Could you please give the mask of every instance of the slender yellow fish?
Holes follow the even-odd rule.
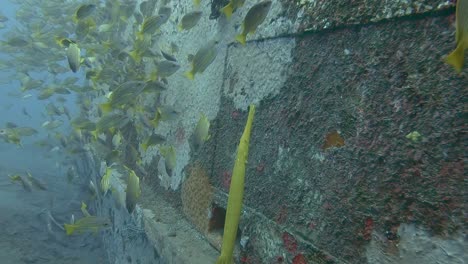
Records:
[[[234,264],[233,254],[237,232],[239,222],[241,213],[244,189],[245,165],[247,162],[249,148],[249,144],[251,131],[255,109],[255,105],[250,105],[249,113],[247,122],[237,150],[237,156],[234,167],[230,186],[224,231],[221,253],[217,260],[216,264]]]
[[[459,73],[462,69],[464,65],[465,49],[468,49],[468,0],[458,0],[456,10],[456,43],[457,45],[455,50],[448,55],[445,59],[446,63],[450,64]]]

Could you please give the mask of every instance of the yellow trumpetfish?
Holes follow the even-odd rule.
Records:
[[[456,41],[457,45],[456,49],[445,58],[445,62],[453,66],[456,71],[460,73],[464,65],[465,49],[468,49],[468,0],[458,0],[456,8]]]
[[[221,253],[216,262],[216,264],[233,264],[233,254],[242,205],[244,189],[245,167],[247,160],[249,148],[249,144],[252,124],[255,111],[255,107],[252,103],[250,106],[248,118],[242,137],[241,137],[237,152],[237,158],[234,167],[230,186],[224,231]]]

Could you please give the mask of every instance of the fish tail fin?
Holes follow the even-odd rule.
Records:
[[[104,114],[108,113],[108,112],[112,111],[112,107],[111,103],[102,103],[104,104],[100,104],[99,107]]]
[[[233,7],[231,3],[228,4],[220,10],[225,14],[225,16],[229,19],[230,19],[232,15],[233,11]]]
[[[152,127],[157,128],[161,117],[161,115],[157,112],[154,119],[150,120],[150,123],[154,126]]]
[[[200,5],[201,0],[193,0],[194,5],[197,7]]]
[[[150,74],[150,80],[152,81],[156,81],[158,78],[158,71],[156,70]]]
[[[9,176],[11,181],[14,182],[15,181],[19,181],[20,180],[20,176],[19,175],[15,175],[13,176]]]
[[[184,74],[188,79],[193,80],[194,80],[194,73],[192,69],[191,71],[189,71]]]
[[[141,40],[140,41],[144,39],[144,33],[143,33],[139,31],[139,32],[136,33],[136,36],[137,40]]]
[[[462,41],[456,46],[458,47],[445,58],[445,62],[453,67],[459,73],[460,73],[463,67],[464,63],[464,48],[465,48]]]
[[[243,45],[247,44],[246,43],[246,35],[242,34],[238,34],[240,35],[237,35],[235,39]]]
[[[148,149],[148,144],[142,143],[141,146],[146,153],[147,147]]]
[[[140,63],[141,59],[141,55],[136,51],[134,50],[130,52],[129,53],[130,56],[137,64]]]
[[[90,131],[91,135],[92,135],[94,140],[97,140],[98,136],[98,131],[96,130],[92,131]]]
[[[70,235],[74,233],[73,232],[75,231],[75,226],[73,225],[68,224],[64,224],[65,232],[66,230],[66,235]]]

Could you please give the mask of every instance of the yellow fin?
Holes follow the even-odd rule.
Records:
[[[82,201],[81,208],[81,210],[84,216],[91,216],[87,209],[87,205]]]
[[[152,127],[157,128],[159,124],[160,118],[161,120],[161,115],[158,109],[155,114],[155,115],[154,119],[150,120],[150,123],[154,126]]]
[[[97,140],[98,136],[98,132],[99,131],[95,130],[90,132],[94,139],[95,140]]]
[[[235,39],[243,45],[247,44],[246,43],[246,35],[242,34],[238,34],[240,35],[237,35]]]
[[[74,225],[64,224],[65,232],[66,230],[66,235],[70,235],[73,234],[74,230],[75,230],[75,226]]]
[[[225,15],[229,20],[230,18],[231,17],[233,12],[233,8],[231,2],[228,3],[230,4],[228,4],[220,10],[225,14]]]
[[[197,7],[200,5],[201,0],[193,0],[194,5]]]
[[[193,70],[189,71],[184,73],[186,74],[184,74],[188,79],[193,80],[194,80],[194,75]]]
[[[137,40],[143,40],[144,38],[144,33],[141,32],[137,32],[136,35]]]
[[[12,181],[16,181],[20,180],[20,176],[19,175],[15,175],[13,176],[9,176],[11,181],[14,182]]]
[[[148,147],[148,145],[144,143],[141,144],[142,149],[146,152],[146,151]]]
[[[141,62],[141,58],[142,59],[140,54],[136,51],[134,50],[130,52],[129,51],[129,55],[137,64]]]
[[[464,63],[464,48],[463,41],[460,41],[455,50],[452,52],[444,59],[446,63],[450,65],[459,73],[460,73],[463,67]]]
[[[111,103],[102,103],[104,104],[100,104],[99,107],[104,114],[105,114],[112,111],[112,108]]]

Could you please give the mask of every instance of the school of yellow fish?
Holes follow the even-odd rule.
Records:
[[[200,75],[210,66],[217,56],[219,39],[207,40],[194,55],[190,55],[185,65],[176,59],[178,48],[175,43],[170,43],[170,48],[164,48],[160,46],[164,37],[160,27],[167,25],[172,13],[169,1],[146,0],[137,5],[134,1],[109,0],[103,1],[91,0],[84,3],[76,3],[53,0],[38,3],[31,0],[15,0],[19,7],[16,13],[16,20],[22,27],[14,26],[3,34],[5,40],[0,42],[1,50],[10,58],[0,60],[0,70],[14,70],[10,79],[20,81],[18,92],[9,94],[24,100],[34,96],[45,104],[41,128],[47,132],[48,138],[36,142],[37,145],[51,152],[62,153],[69,161],[91,149],[97,157],[106,162],[107,166],[98,183],[89,180],[90,200],[111,192],[118,206],[125,206],[129,213],[133,212],[141,194],[140,177],[146,175],[141,156],[150,149],[157,151],[164,160],[166,173],[172,176],[177,164],[176,148],[166,141],[166,137],[156,131],[161,122],[172,122],[180,117],[180,111],[172,105],[160,104],[160,94],[170,88],[169,77],[186,68],[184,75],[191,80]],[[248,34],[252,34],[265,19],[271,6],[271,1],[264,1],[255,5],[247,12],[239,35],[234,38],[244,45]],[[95,231],[110,225],[107,218],[90,215],[84,202],[82,208],[83,218],[65,223],[64,228],[69,235],[86,231]],[[10,121],[0,131],[0,140],[21,146],[23,138],[37,135],[39,131],[31,127],[21,127]],[[195,28],[205,14],[199,9],[200,1],[194,1],[193,9],[175,20],[178,35]],[[209,133],[210,123],[206,115],[200,112],[200,117],[189,140],[190,146],[195,150],[200,148],[210,137]],[[48,186],[28,173],[9,176],[11,181],[19,183],[29,193],[35,189],[46,190]],[[229,21],[234,11],[243,7],[244,1],[232,0],[221,11]],[[79,114],[73,117],[67,106],[68,95],[76,95]],[[70,184],[76,183],[79,176],[70,161],[66,177]],[[63,132],[67,120],[73,128],[69,135]],[[135,146],[128,140],[136,134],[140,145]],[[126,190],[118,187],[118,178],[127,184]],[[33,117],[24,106],[21,113],[28,118]],[[0,15],[0,23],[9,22],[8,16]],[[92,100],[100,97],[104,99],[97,106]],[[47,78],[39,77],[36,72],[47,72]],[[147,98],[152,98],[152,104],[148,105]]]
[[[15,0],[19,7],[16,13],[16,19],[21,26],[12,26],[8,32],[3,32],[4,40],[0,42],[1,51],[9,57],[0,59],[0,70],[13,71],[11,79],[19,82],[18,92],[9,95],[25,100],[34,96],[45,103],[42,127],[49,135],[46,139],[38,141],[37,145],[51,151],[62,151],[70,160],[91,149],[97,157],[106,162],[106,169],[100,180],[99,188],[93,180],[88,183],[91,197],[112,193],[118,205],[124,205],[129,213],[133,213],[141,193],[139,177],[146,174],[140,156],[150,149],[157,151],[164,160],[167,174],[172,175],[177,164],[177,155],[175,147],[166,141],[166,137],[157,132],[160,122],[172,122],[180,117],[180,110],[171,105],[163,105],[160,99],[161,93],[170,88],[169,77],[178,74],[181,68],[189,68],[183,75],[191,80],[200,75],[211,65],[217,56],[219,39],[210,39],[184,62],[177,61],[178,46],[171,42],[167,49],[160,44],[164,37],[160,29],[167,24],[172,14],[169,0],[147,0],[137,5],[135,1],[109,0],[91,0],[81,4],[59,0],[38,1],[28,0]],[[464,52],[468,47],[468,0],[458,0],[456,12],[456,49],[444,59],[459,73],[464,64]],[[272,5],[272,1],[259,1],[248,10],[242,23],[239,34],[231,38],[245,46],[248,35],[252,35],[265,20]],[[87,231],[95,232],[111,225],[109,218],[90,215],[84,205],[82,218],[64,225],[66,233],[70,235]],[[21,127],[9,121],[0,131],[0,137],[3,141],[21,146],[23,137],[35,136],[39,132],[33,127]],[[205,14],[199,8],[200,0],[194,0],[194,8],[177,20],[176,28],[180,35],[194,28]],[[210,138],[209,132],[210,122],[204,114],[200,112],[200,118],[194,127],[194,132],[190,140],[192,148],[197,149]],[[31,192],[34,188],[47,191],[47,185],[28,173],[24,175],[9,175],[11,181],[19,183],[26,191]],[[220,10],[228,20],[245,4],[245,0],[232,0]],[[69,94],[76,95],[80,115],[73,117],[66,105]],[[114,183],[121,175],[127,186],[124,195]],[[70,166],[66,177],[71,184],[78,178],[74,168]],[[9,18],[0,13],[0,29],[5,31]],[[64,124],[67,119],[73,129],[67,136],[60,129]],[[100,96],[104,100],[97,106],[91,102]],[[141,144],[136,146],[128,139],[136,137]],[[38,77],[37,72],[47,72],[47,78]],[[21,111],[25,117],[32,117],[24,107]],[[72,74],[83,73],[84,82]],[[122,37],[130,31],[131,38]],[[98,116],[89,116],[93,112],[98,112]],[[146,104],[150,97],[151,105]]]

